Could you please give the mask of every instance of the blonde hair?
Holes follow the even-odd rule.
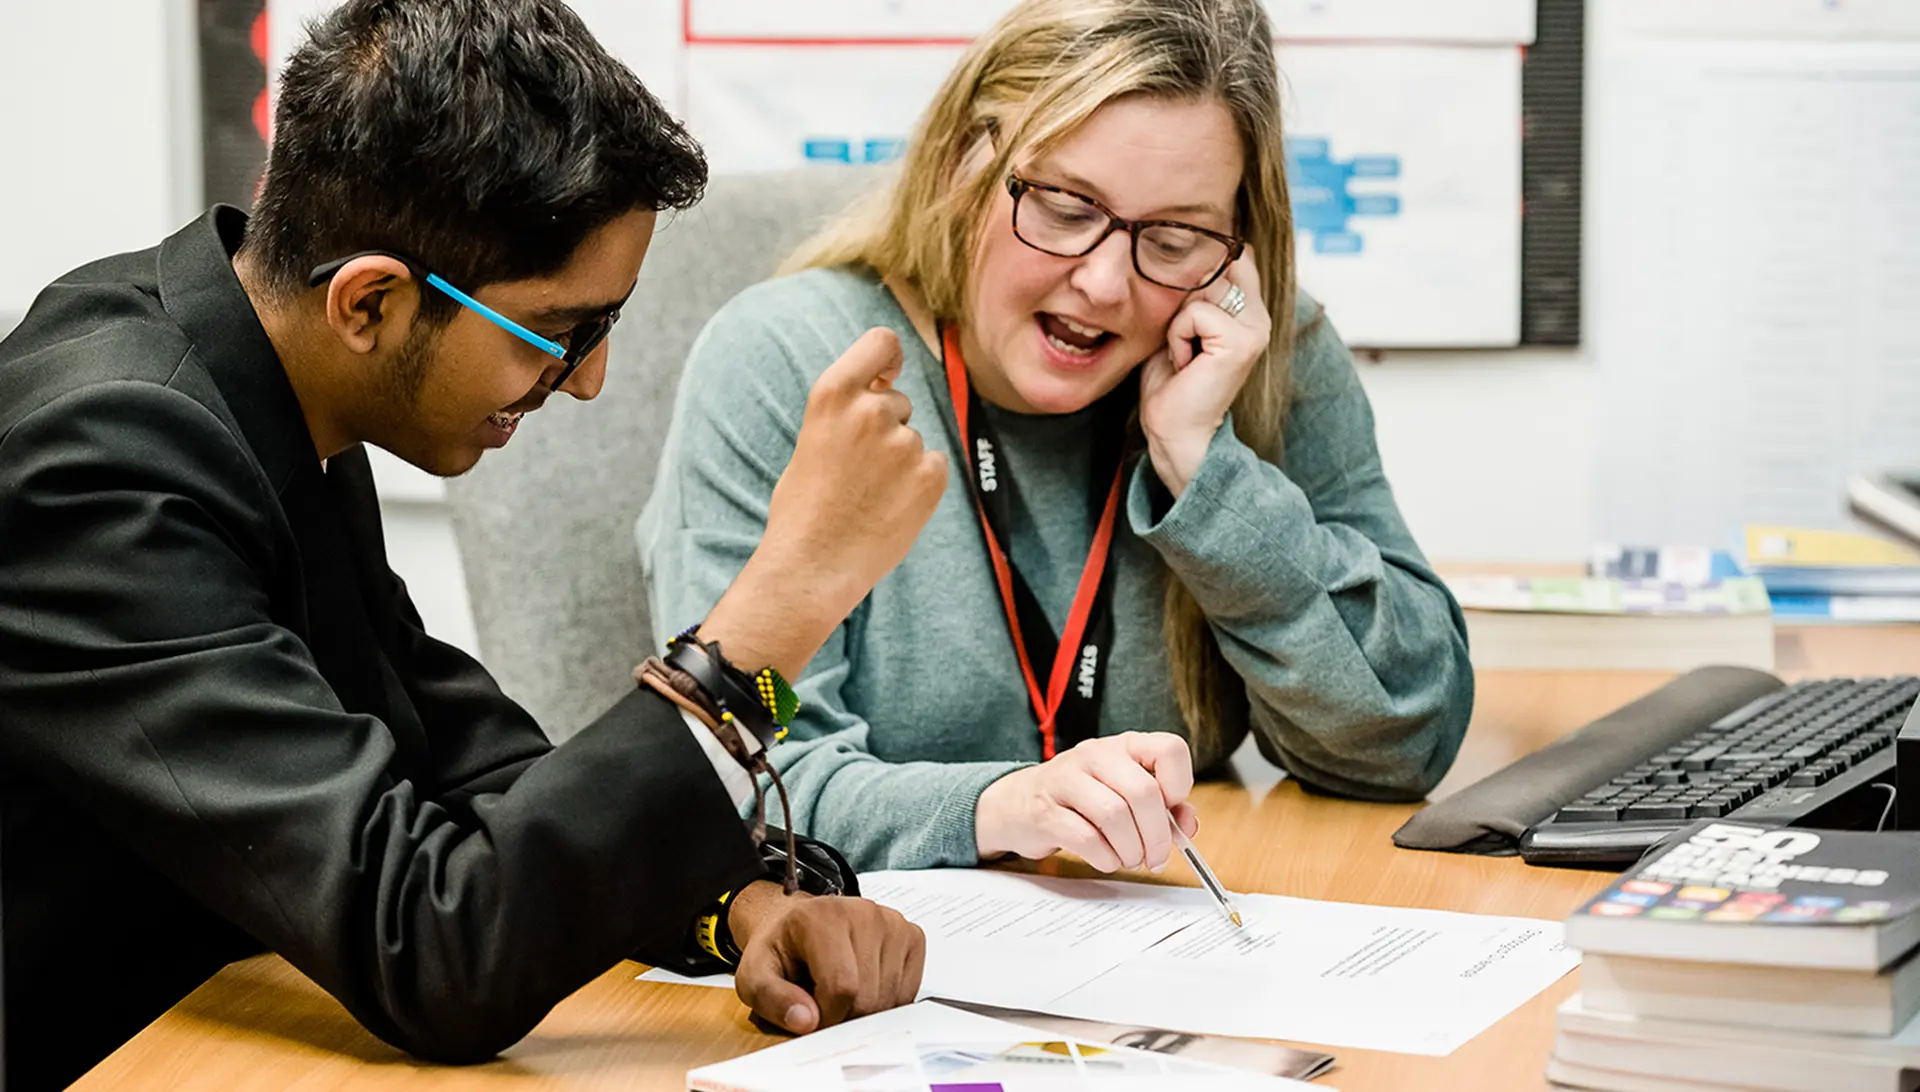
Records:
[[[972,262],[985,217],[1016,156],[1045,155],[1109,101],[1125,96],[1217,101],[1233,116],[1246,162],[1239,198],[1242,231],[1260,271],[1262,297],[1272,318],[1272,339],[1233,404],[1234,432],[1253,450],[1276,465],[1280,460],[1295,331],[1294,237],[1283,159],[1281,112],[1271,30],[1260,0],[1024,0],[971,45],[921,118],[894,183],[861,201],[797,250],[780,272],[859,264],[912,285],[936,321],[964,322]],[[1162,626],[1178,703],[1199,765],[1222,760],[1219,726],[1228,709],[1246,701],[1193,595],[1176,579],[1168,579]]]

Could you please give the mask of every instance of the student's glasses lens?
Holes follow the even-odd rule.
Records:
[[[567,362],[576,365],[592,352],[608,335],[612,326],[619,316],[618,311],[589,321],[574,328],[567,336]]]

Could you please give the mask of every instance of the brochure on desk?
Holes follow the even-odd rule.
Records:
[[[687,1081],[689,1092],[1157,1092],[1171,1088],[1201,1092],[1278,1092],[1325,1087],[1074,1038],[1039,1035],[1032,1029],[927,1001],[869,1016],[727,1062],[690,1071]]]

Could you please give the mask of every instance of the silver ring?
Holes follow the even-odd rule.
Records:
[[[1239,285],[1229,285],[1227,292],[1219,302],[1217,306],[1231,317],[1238,317],[1245,307],[1246,303],[1246,295]]]

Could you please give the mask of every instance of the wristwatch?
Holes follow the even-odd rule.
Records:
[[[840,853],[827,844],[771,827],[767,833],[780,835],[762,840],[760,851],[765,879],[783,883],[788,875],[788,846],[792,847],[793,874],[798,878],[798,889],[814,896],[859,895],[858,877]],[[739,890],[725,893],[694,920],[689,965],[703,968],[692,973],[716,973],[737,966],[741,954],[728,925],[731,902]]]
[[[703,642],[697,635],[698,625],[690,627],[670,641],[664,663],[688,674],[716,701],[723,721],[729,717],[743,725],[763,749],[784,738],[800,703],[786,680],[769,665],[750,675],[731,664],[722,654],[719,642]]]

